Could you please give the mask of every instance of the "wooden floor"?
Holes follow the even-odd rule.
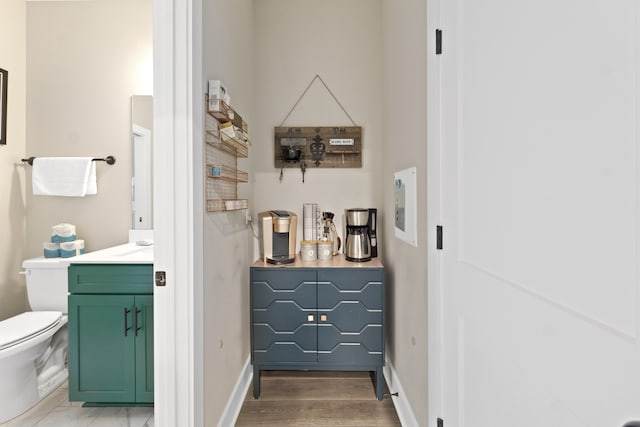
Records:
[[[323,426],[356,426],[379,427],[401,426],[387,388],[383,400],[378,402],[375,395],[375,384],[371,373],[365,372],[263,371],[261,378],[261,394],[259,400],[254,400],[251,386],[236,423],[236,427],[269,426],[267,427],[302,426],[325,427]]]

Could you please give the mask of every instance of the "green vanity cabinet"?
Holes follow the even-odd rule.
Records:
[[[90,404],[149,404],[153,402],[153,266],[148,264],[78,264],[69,266],[69,401],[84,401]]]
[[[377,260],[367,263],[348,263],[339,255],[333,262],[319,263],[297,263],[283,267],[273,267],[260,262],[253,263],[250,272],[250,293],[251,355],[254,373],[253,382],[253,394],[256,399],[260,396],[260,373],[264,370],[316,370],[371,371],[376,373],[376,396],[380,401],[383,396],[384,334],[384,271],[381,263]]]

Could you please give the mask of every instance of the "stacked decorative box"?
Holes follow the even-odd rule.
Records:
[[[51,237],[50,242],[44,242],[43,246],[45,258],[61,257],[66,258],[82,254],[85,252],[84,247],[84,240],[78,240],[76,234],[76,229],[75,225],[63,223],[52,226]]]

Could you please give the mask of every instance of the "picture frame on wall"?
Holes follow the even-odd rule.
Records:
[[[0,68],[0,145],[6,145],[7,112],[7,99],[8,79],[8,71]]]

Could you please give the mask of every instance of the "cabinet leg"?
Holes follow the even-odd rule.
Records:
[[[260,369],[258,365],[253,365],[253,395],[254,399],[258,399],[260,394]]]
[[[383,370],[381,366],[376,369],[376,392],[377,400],[381,401],[382,399],[383,401],[384,383]]]

